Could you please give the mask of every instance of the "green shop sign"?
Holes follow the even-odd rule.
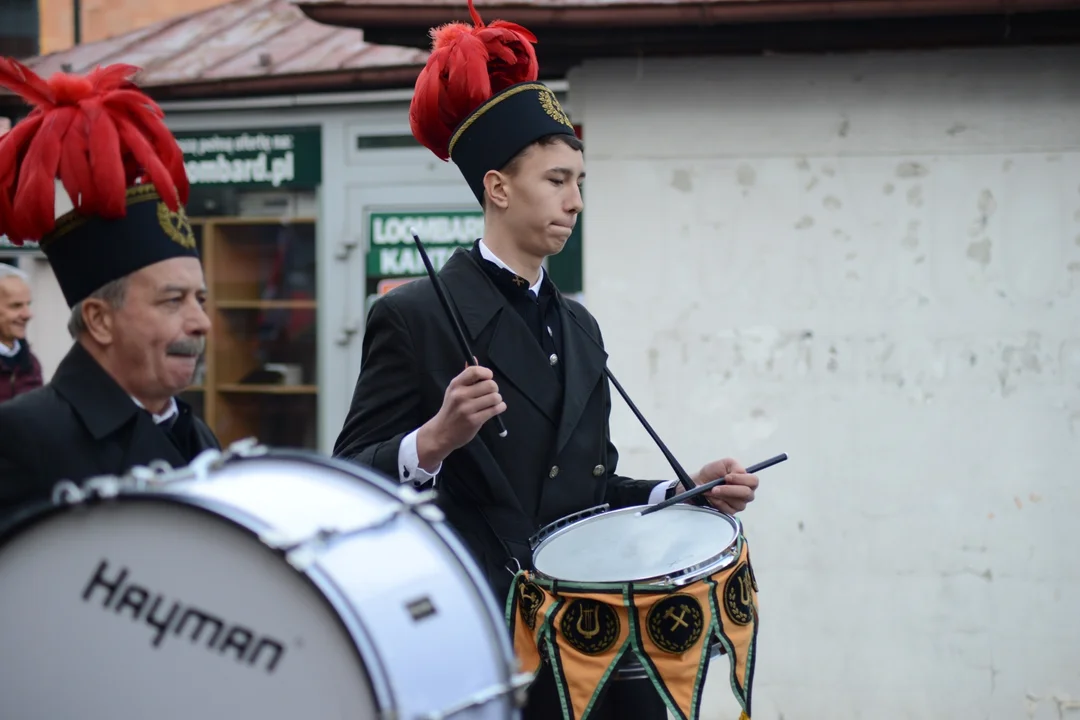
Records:
[[[261,188],[315,187],[321,183],[321,129],[309,128],[250,130],[234,130],[218,132],[183,132],[174,134],[182,150],[189,180],[192,186],[230,186],[248,189]]]
[[[314,188],[322,182],[321,147],[321,129],[317,127],[256,130],[235,130],[216,132],[178,132],[174,134],[182,150],[189,181],[192,186],[231,186],[245,189],[276,188]],[[41,252],[36,242],[15,247],[5,236],[0,235],[0,250],[6,254],[22,252]],[[58,183],[57,192],[65,192]]]
[[[416,229],[435,270],[438,271],[457,248],[469,248],[483,233],[483,213],[478,211],[411,212],[379,212],[370,214],[369,231],[369,247],[367,257],[367,275],[372,278],[421,276],[427,273],[411,234],[411,227]]]
[[[36,253],[41,252],[39,245],[35,242],[27,242],[21,246],[16,246],[4,235],[0,235],[0,250],[3,254],[26,253]]]

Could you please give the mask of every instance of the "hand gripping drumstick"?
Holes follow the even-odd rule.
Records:
[[[429,258],[415,228],[409,228],[423,262],[442,306],[453,326],[460,346],[465,355],[466,363],[475,366],[479,365],[470,348],[466,337],[452,309],[439,281]],[[496,415],[493,419],[498,424],[498,437],[506,438],[508,432],[500,416]]]
[[[644,516],[680,502],[686,499],[696,497],[719,485],[724,484],[725,480],[721,477],[698,486],[690,490],[651,506],[638,513],[639,516]],[[746,474],[753,474],[784,461],[788,458],[787,453],[783,453],[746,469]]]

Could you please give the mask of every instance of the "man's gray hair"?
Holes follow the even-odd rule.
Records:
[[[17,277],[28,285],[30,284],[30,279],[27,273],[21,270],[17,267],[0,261],[0,281],[10,277]]]
[[[101,300],[107,303],[114,309],[120,308],[124,304],[128,282],[128,277],[123,277],[108,283],[89,295],[87,299],[94,299]],[[72,307],[67,327],[71,337],[76,340],[88,329],[83,316],[83,300]]]

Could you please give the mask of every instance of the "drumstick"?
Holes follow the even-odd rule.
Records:
[[[465,356],[466,364],[480,366],[471,350],[466,337],[452,309],[439,281],[429,258],[415,228],[409,228],[423,262],[434,287],[439,300],[452,324],[460,346]],[[506,438],[508,432],[501,418],[497,415],[492,419],[498,424],[498,437]]]
[[[722,477],[698,486],[690,490],[651,506],[639,512],[639,516],[644,516],[680,502],[686,499],[697,496],[725,482]],[[784,461],[788,458],[787,453],[783,453],[746,469],[746,474],[753,474]]]
[[[681,484],[689,491],[696,487],[685,471],[664,443],[655,432],[608,368],[605,366],[604,370],[610,380],[634,414],[665,456]]]

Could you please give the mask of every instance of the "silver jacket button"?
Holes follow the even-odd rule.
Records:
[[[603,475],[605,471],[604,465],[596,465],[593,470],[593,474],[595,477],[599,477]]]
[[[558,358],[556,354],[551,354],[549,358],[549,362],[551,366],[553,366],[557,364],[558,360]]]
[[[550,469],[549,473],[549,477],[551,478],[555,478],[559,473],[559,468],[558,466],[554,466]]]

